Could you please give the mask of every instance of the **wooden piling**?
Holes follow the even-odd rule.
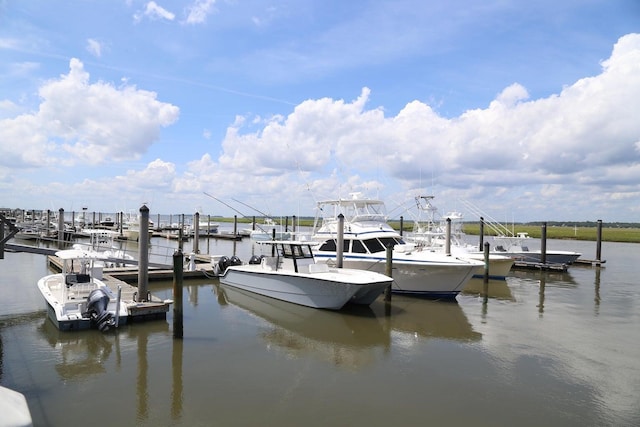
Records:
[[[484,218],[482,217],[480,217],[480,221],[479,238],[479,250],[482,251],[483,249],[484,229]]]
[[[446,221],[446,233],[445,248],[445,252],[447,256],[451,256],[451,218],[447,218]]]
[[[51,235],[51,212],[48,208],[46,216],[46,225],[45,234],[48,239]]]
[[[596,260],[598,263],[601,261],[601,257],[602,235],[602,220],[598,219],[600,220],[597,220],[597,231],[596,252]]]
[[[386,248],[386,256],[385,273],[388,277],[392,277],[393,261],[393,245],[389,244]],[[392,285],[391,283],[385,288],[384,297],[384,301],[390,302],[392,298]]]
[[[178,247],[181,251],[183,250],[184,230],[184,225],[185,221],[184,218],[184,214],[181,214],[181,219],[179,224],[178,237]]]
[[[400,216],[400,235],[403,236],[403,229],[404,228],[403,221],[403,216]]]
[[[483,250],[484,250],[484,265],[483,286],[483,290],[484,296],[488,296],[488,287],[490,274],[489,267],[490,250],[490,246],[489,242],[485,242]]]
[[[58,249],[63,249],[64,235],[64,209],[60,207],[59,211],[58,224],[58,234],[57,238],[58,242]]]
[[[339,269],[343,267],[343,262],[344,240],[344,216],[341,212],[338,217],[338,227],[336,253],[336,265]]]
[[[542,265],[546,264],[546,257],[547,235],[547,223],[543,222],[541,226],[541,254],[540,261]]]
[[[195,254],[199,254],[200,253],[199,248],[199,228],[200,216],[199,212],[196,212],[194,216],[194,223],[193,225],[194,229],[193,246],[192,250]]]
[[[174,301],[173,306],[173,312],[174,316],[173,323],[173,334],[174,338],[181,339],[183,338],[183,260],[183,253],[179,248],[173,255],[173,297]]]
[[[5,238],[5,220],[4,215],[0,214],[0,260],[4,259]]]
[[[488,283],[490,275],[489,267],[490,263],[490,245],[487,241],[486,243],[485,241],[483,250],[484,260],[484,283]]]
[[[138,259],[139,263],[138,274],[138,288],[137,301],[142,301],[146,302],[147,298],[149,253],[149,209],[145,204],[140,208],[139,239],[139,248]]]

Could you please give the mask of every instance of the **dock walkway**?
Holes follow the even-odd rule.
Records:
[[[105,268],[100,279],[116,294],[120,288],[122,301],[126,302],[128,309],[128,322],[135,322],[167,318],[165,317],[173,300],[161,300],[150,293],[143,299],[137,294],[138,288],[132,284],[137,284],[138,276],[138,266],[132,266],[122,267]],[[209,263],[197,263],[198,269],[191,271],[183,271],[183,279],[202,278],[213,273],[213,266]],[[161,268],[151,268],[148,273],[148,280],[173,280],[173,270]],[[47,260],[49,267],[56,271],[62,271],[63,262],[55,255],[47,255]]]

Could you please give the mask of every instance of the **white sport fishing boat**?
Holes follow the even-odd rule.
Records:
[[[348,303],[369,305],[391,284],[392,279],[382,274],[369,271],[344,268],[332,268],[325,264],[317,264],[312,251],[310,242],[286,241],[266,241],[260,243],[274,247],[273,256],[253,256],[248,264],[242,264],[237,257],[222,257],[215,265],[221,284],[277,299],[309,307],[338,310]]]
[[[331,264],[337,262],[337,246],[339,215],[342,214],[344,219],[343,242],[343,266],[382,273],[386,271],[386,247],[393,246],[392,259],[393,292],[435,298],[455,298],[472,276],[477,268],[485,266],[482,262],[434,251],[405,242],[402,236],[387,223],[386,208],[382,201],[364,198],[358,193],[353,193],[351,198],[322,201],[318,203],[316,217],[311,239],[321,244],[315,255],[319,261]]]
[[[470,244],[466,241],[466,236],[462,229],[463,213],[452,211],[437,219],[438,209],[431,202],[434,196],[420,196],[415,198],[418,214],[415,219],[413,231],[406,235],[406,240],[419,246],[435,251],[444,252],[447,248],[447,228],[449,228],[449,248],[450,253],[461,258],[484,262],[484,253],[478,246]],[[509,274],[515,260],[508,256],[491,251],[488,255],[489,278],[496,280],[504,280]],[[474,277],[484,277],[485,269],[484,265],[475,270]]]
[[[542,253],[541,249],[530,250],[529,245],[533,240],[526,232],[519,232],[514,235],[501,235],[493,237],[494,245],[494,251],[511,257],[515,260],[536,263],[542,262]],[[573,264],[582,254],[574,251],[551,250],[545,249],[545,262],[551,264]]]
[[[110,329],[126,323],[128,314],[126,302],[121,301],[120,293],[115,294],[105,283],[96,276],[101,276],[101,269],[93,264],[100,259],[99,254],[93,251],[87,251],[75,249],[57,251],[55,255],[63,261],[62,273],[48,275],[38,280],[38,287],[46,302],[48,315],[56,327],[61,330],[76,330],[96,328],[104,332]]]
[[[493,247],[492,252],[510,257],[517,261],[523,261],[529,263],[542,263],[542,248],[532,250],[530,247],[536,239],[532,239],[526,232],[517,232],[500,223],[471,203],[467,201],[461,200],[469,210],[483,220],[484,225],[490,230],[493,235]],[[564,264],[569,265],[576,261],[582,254],[574,251],[551,250],[545,247],[545,262],[549,264]]]

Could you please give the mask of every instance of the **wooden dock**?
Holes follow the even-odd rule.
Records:
[[[512,268],[517,269],[537,270],[546,271],[557,271],[565,272],[569,269],[567,264],[553,263],[543,263],[539,262],[519,261],[519,260],[514,262]]]
[[[592,260],[579,258],[572,264],[576,265],[589,266],[602,267],[606,262],[606,260]]]
[[[100,279],[116,294],[120,287],[122,301],[126,302],[128,309],[128,322],[137,322],[150,320],[165,319],[170,306],[174,302],[170,300],[161,300],[150,293],[143,299],[137,294],[138,288],[132,284],[137,284],[138,276],[138,266],[125,267],[105,268]],[[209,275],[213,275],[213,265],[209,262],[202,262],[206,257],[199,257],[201,262],[196,264],[197,269],[183,272],[183,279],[203,278]],[[173,280],[173,270],[157,268],[150,268],[148,274],[148,280]],[[62,271],[62,262],[56,255],[47,255],[47,261],[49,266],[56,271]]]

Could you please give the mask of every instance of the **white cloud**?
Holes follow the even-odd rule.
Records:
[[[89,38],[88,40],[87,38],[87,46],[86,48],[89,53],[96,57],[101,57],[102,51],[102,46],[100,42],[94,39]]]
[[[173,105],[157,101],[155,93],[138,89],[133,86],[116,87],[104,82],[90,83],[88,74],[79,60],[71,59],[69,74],[43,84],[39,91],[42,101],[36,113],[0,120],[0,163],[7,165],[37,167],[59,164],[71,165],[79,162],[94,164],[139,158],[159,136],[160,128],[170,125],[178,119],[179,109]]]
[[[186,24],[197,24],[205,22],[207,18],[214,10],[215,0],[195,0],[194,3],[187,8],[187,13]]]
[[[635,117],[640,107],[640,35],[630,35],[619,39],[610,58],[602,63],[602,71],[599,75],[582,79],[566,87],[558,94],[542,99],[530,100],[526,88],[516,83],[504,89],[486,109],[469,110],[457,118],[443,118],[427,105],[418,101],[409,102],[395,117],[385,117],[382,108],[366,109],[370,94],[366,87],[355,101],[349,102],[327,98],[303,101],[285,118],[279,117],[266,121],[258,130],[250,120],[239,120],[227,130],[218,166],[232,174],[261,176],[264,182],[280,181],[284,173],[294,178],[300,172],[308,173],[311,180],[321,181],[328,171],[336,170],[346,178],[359,174],[363,181],[379,175],[395,181],[395,188],[417,188],[423,179],[435,176],[440,185],[469,190],[478,185],[500,192],[504,186],[538,185],[540,190],[531,197],[555,197],[561,189],[586,184],[600,191],[614,185],[618,192],[638,192],[630,183],[640,181],[638,141],[640,134],[640,121]]]
[[[144,11],[137,12],[134,16],[134,22],[140,22],[145,16],[151,20],[164,20],[173,21],[175,18],[175,14],[158,5],[155,1],[151,1],[146,4]]]

